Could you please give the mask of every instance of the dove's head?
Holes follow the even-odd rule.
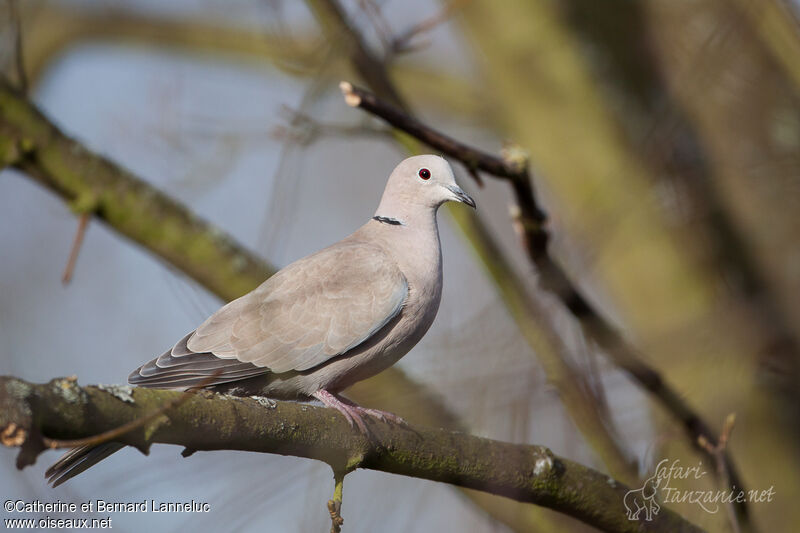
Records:
[[[452,168],[443,157],[432,155],[421,155],[405,159],[391,173],[378,209],[376,215],[401,220],[415,212],[429,210],[435,211],[439,206],[448,201],[458,201],[475,208],[475,201],[456,184]]]

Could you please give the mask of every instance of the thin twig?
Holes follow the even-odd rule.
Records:
[[[698,444],[702,447],[715,458],[715,463],[718,475],[726,486],[732,486],[725,455],[728,442],[735,423],[735,413],[731,413],[726,419],[720,436],[716,444],[712,443],[706,436],[702,435],[698,437]],[[735,507],[734,509],[733,500],[729,499],[726,504],[726,510],[733,533],[740,533],[741,529]],[[744,492],[741,488],[739,492]]]
[[[392,129],[383,127],[379,128],[368,124],[339,124],[322,122],[300,111],[287,106],[283,106],[281,112],[286,118],[287,124],[274,127],[271,131],[271,136],[276,139],[290,141],[302,145],[309,145],[326,136],[345,137],[374,137],[391,135]]]
[[[430,17],[423,20],[409,28],[391,40],[389,51],[390,55],[395,55],[412,51],[420,46],[411,43],[417,37],[434,29],[451,18],[453,14],[465,4],[467,0],[451,0],[444,5],[439,11]]]
[[[170,400],[160,407],[138,418],[113,429],[95,435],[80,439],[65,440],[51,439],[43,436],[43,441],[46,446],[51,449],[74,448],[85,446],[94,446],[114,440],[154,420],[168,411],[182,404],[190,398],[192,394],[211,383],[223,372],[219,369],[196,386],[188,389],[182,394]]]
[[[117,439],[123,435],[148,423],[160,416],[165,412],[181,404],[188,398],[189,394],[185,394],[181,396],[173,399],[159,408],[137,419],[105,432],[95,435],[80,439],[64,440],[43,437],[43,441],[46,447],[53,449],[74,448],[84,446],[94,446]]]
[[[482,179],[476,169],[467,165],[463,165],[468,173],[473,179],[480,188],[484,188],[484,183]]]
[[[22,93],[27,94],[29,85],[24,63],[24,57],[22,33],[22,25],[19,7],[18,0],[8,0],[10,16],[14,30],[14,58],[17,77],[18,88]]]
[[[77,259],[88,225],[92,213],[85,213],[81,214],[71,250],[65,269],[62,276],[62,283],[65,285],[71,281]]]
[[[375,30],[383,45],[387,50],[391,49],[393,41],[391,26],[383,15],[381,7],[373,0],[359,0],[359,5],[362,11],[366,14]]]
[[[341,509],[343,498],[343,482],[346,472],[340,470],[334,469],[335,486],[333,499],[332,499],[327,502],[327,506],[331,520],[331,533],[340,533],[344,521],[341,515]]]
[[[508,161],[500,157],[476,149],[426,125],[399,108],[380,99],[370,91],[357,87],[346,81],[342,81],[339,86],[348,105],[361,108],[382,119],[394,127],[407,133],[445,154],[457,159],[469,167],[478,170],[484,171],[497,177],[509,179],[520,179],[527,175],[527,165],[523,163]]]
[[[353,29],[344,8],[338,0],[306,0],[308,4],[327,37],[329,42],[345,51],[358,75],[374,89],[378,90],[383,97],[394,104],[403,108],[407,107],[391,80],[387,72],[382,66],[382,62],[370,48],[362,35]]]

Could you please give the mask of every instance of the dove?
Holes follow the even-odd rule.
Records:
[[[393,414],[360,406],[340,395],[343,390],[392,366],[418,343],[435,320],[442,293],[442,255],[436,215],[439,207],[447,201],[461,202],[475,208],[474,200],[456,184],[452,168],[444,158],[432,154],[406,158],[392,171],[374,216],[351,235],[330,246],[286,266],[249,293],[225,305],[165,353],[134,370],[128,378],[130,384],[144,387],[185,390],[200,387],[235,395],[255,395],[284,400],[316,400],[340,412],[351,425],[368,434],[365,416],[402,423],[402,419]],[[72,449],[45,473],[55,487],[124,447],[111,442]]]

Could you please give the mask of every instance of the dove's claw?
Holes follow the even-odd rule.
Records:
[[[363,419],[359,408],[353,404],[347,403],[337,396],[324,389],[321,389],[312,395],[322,402],[326,406],[334,409],[340,412],[347,420],[352,428],[355,424],[363,434],[367,435],[369,432]]]
[[[392,413],[376,409],[362,407],[354,403],[353,401],[340,396],[340,400],[347,405],[356,409],[362,413],[379,419],[384,422],[389,422],[403,425],[407,425],[407,422],[399,416]]]
[[[347,420],[351,427],[355,424],[364,435],[370,435],[362,415],[367,415],[377,418],[382,421],[405,425],[405,420],[398,416],[391,413],[375,409],[364,408],[347,399],[334,394],[326,390],[322,389],[312,395],[319,400],[326,406],[334,409],[340,412]]]
[[[392,413],[380,410],[374,409],[364,408],[360,408],[363,412],[380,420],[385,422],[389,422],[401,425],[407,425],[407,422],[401,417]]]

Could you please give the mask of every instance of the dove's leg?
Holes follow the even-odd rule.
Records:
[[[384,411],[364,408],[347,399],[331,393],[327,390],[321,389],[312,395],[319,400],[325,405],[341,412],[351,426],[357,425],[363,434],[368,434],[367,428],[362,415],[367,415],[375,417],[383,421],[388,421],[405,424],[404,420],[398,416]]]

